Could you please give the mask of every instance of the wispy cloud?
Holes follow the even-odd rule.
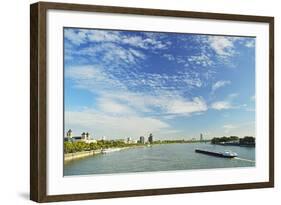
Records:
[[[85,43],[86,41],[87,36],[86,36],[85,32],[77,30],[76,31],[72,29],[68,29],[64,30],[64,37],[73,43],[73,44],[78,45]]]
[[[245,42],[245,46],[249,48],[251,48],[255,47],[255,39],[250,39],[252,40],[248,40]]]
[[[209,35],[208,40],[210,44],[210,45],[218,55],[223,56],[232,56],[235,52],[233,48],[234,46],[233,44],[236,39],[237,41],[237,38],[230,37],[218,36],[210,36]]]
[[[229,129],[233,129],[237,127],[231,124],[227,124],[222,127],[224,128]]]
[[[207,105],[202,97],[196,97],[191,100],[185,99],[179,96],[174,95],[172,100],[168,95],[163,94],[155,95],[146,95],[126,92],[124,93],[118,93],[104,94],[108,97],[116,101],[119,101],[129,106],[134,110],[137,110],[145,113],[149,113],[151,115],[165,116],[176,115],[190,115],[194,113],[203,112],[207,110]],[[157,112],[153,111],[157,108]]]
[[[190,114],[196,112],[203,112],[207,110],[207,106],[206,103],[202,97],[196,97],[191,101],[171,100],[167,107],[167,112],[173,114],[181,114],[179,115]]]
[[[105,113],[120,115],[124,115],[133,114],[136,112],[130,108],[131,107],[124,105],[126,104],[119,103],[111,99],[100,97],[97,101],[97,105],[98,109]]]
[[[227,85],[231,84],[231,81],[227,81],[222,80],[215,82],[212,86],[212,92],[214,92],[218,89]]]
[[[219,101],[212,103],[211,106],[212,109],[219,110],[231,109],[234,108],[232,104],[230,102],[226,101]]]
[[[114,113],[128,113],[134,110],[147,113],[155,114],[153,110],[156,109],[161,112],[163,116],[168,115],[188,115],[199,112],[203,112],[207,110],[207,105],[203,97],[195,97],[191,99],[182,97],[181,88],[172,86],[173,83],[181,83],[182,87],[186,89],[186,84],[196,85],[197,82],[186,82],[187,79],[180,78],[164,75],[156,75],[156,74],[133,77],[125,80],[123,82],[113,76],[107,75],[104,70],[97,66],[96,67],[88,65],[90,66],[79,66],[68,68],[66,71],[66,77],[74,80],[76,88],[85,89],[96,94],[97,98],[98,106],[101,110]],[[134,87],[139,88],[140,86],[145,88],[134,93]],[[171,86],[164,85],[166,84],[171,84]]]
[[[246,121],[248,122],[231,123],[223,125],[222,127],[224,131],[224,133],[241,137],[249,135],[251,135],[255,136],[255,134],[256,133],[252,132],[252,128],[253,129],[255,125],[255,121]]]
[[[204,53],[201,53],[201,54],[194,56],[192,56],[188,57],[188,61],[196,64],[197,65],[204,66],[202,67],[212,66],[214,63],[211,59],[209,55]]]
[[[236,129],[237,127],[235,125],[231,124],[227,124],[223,126],[225,134],[226,133],[228,133],[232,130]]]
[[[166,49],[169,44],[169,42],[162,41],[157,39],[157,36],[152,36],[148,37],[144,36],[130,36],[126,35],[121,31],[100,30],[82,29],[77,29],[67,28],[63,31],[65,31],[65,38],[69,40],[72,43],[76,45],[80,45],[86,43],[112,43],[128,45],[139,48],[146,49]]]
[[[238,105],[233,102],[239,95],[239,93],[231,93],[227,95],[224,100],[218,101],[213,102],[210,106],[212,109],[219,110],[236,109],[238,109],[242,107],[245,107],[245,104],[241,105]]]
[[[161,120],[151,117],[142,117],[133,115],[125,116],[116,116],[98,112],[93,110],[85,110],[83,111],[67,111],[65,115],[67,121],[67,125],[78,133],[83,131],[85,129],[92,133],[96,136],[106,136],[118,138],[128,136],[140,136],[150,132],[157,133],[164,130],[169,130],[169,125]]]

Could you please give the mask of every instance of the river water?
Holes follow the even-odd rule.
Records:
[[[234,146],[226,146],[214,145],[207,143],[193,143],[187,144],[170,144],[154,145],[150,147],[140,147],[125,149],[125,150],[92,156],[81,159],[75,160],[65,163],[64,168],[64,176],[75,175],[105,174],[116,173],[145,172],[158,171],[184,170],[197,169],[227,168],[234,167],[250,167],[255,166],[255,148]],[[197,148],[215,151],[223,151],[228,150],[238,153],[238,159],[231,159],[216,157],[198,153],[194,153],[196,148]]]

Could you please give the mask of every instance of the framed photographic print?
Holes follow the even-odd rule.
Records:
[[[43,202],[184,193],[274,187],[274,18],[270,17],[133,8],[39,2],[31,5],[30,32],[31,91],[30,190],[31,201]]]

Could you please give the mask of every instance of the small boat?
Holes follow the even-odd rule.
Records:
[[[107,149],[102,149],[101,152],[102,153],[104,154],[113,152],[118,151],[122,150],[120,149],[122,148],[111,148]]]
[[[226,158],[233,158],[238,156],[238,154],[234,152],[228,151],[221,152],[217,152],[205,150],[199,149],[195,149],[195,152],[204,154],[214,156]]]

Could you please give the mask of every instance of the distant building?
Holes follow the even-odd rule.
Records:
[[[66,133],[67,138],[72,138],[72,130],[70,128],[67,132],[67,135]]]
[[[87,136],[85,132],[84,131],[81,135],[81,139],[83,140],[87,140]]]
[[[144,136],[140,136],[140,140],[138,141],[142,144],[145,144],[145,137]]]
[[[102,138],[103,142],[106,138],[104,135]]]
[[[151,145],[153,142],[153,136],[151,132],[148,138],[148,141]]]
[[[73,136],[72,130],[70,129],[69,129],[66,134],[66,137],[64,137],[64,141],[69,142],[73,142],[82,141],[88,143],[97,143],[97,141],[91,138],[90,133],[88,132],[86,133],[84,132],[80,134],[82,135],[78,136]]]
[[[85,135],[85,140],[84,141],[89,144],[90,143],[97,143],[97,140],[96,140],[92,138],[91,137],[89,132],[88,131]]]
[[[203,141],[203,135],[204,134],[200,133],[200,141]]]
[[[131,144],[132,142],[132,141],[131,137],[128,137],[126,142],[127,144]]]
[[[91,138],[89,132],[87,132],[86,135],[86,140],[90,140]]]

